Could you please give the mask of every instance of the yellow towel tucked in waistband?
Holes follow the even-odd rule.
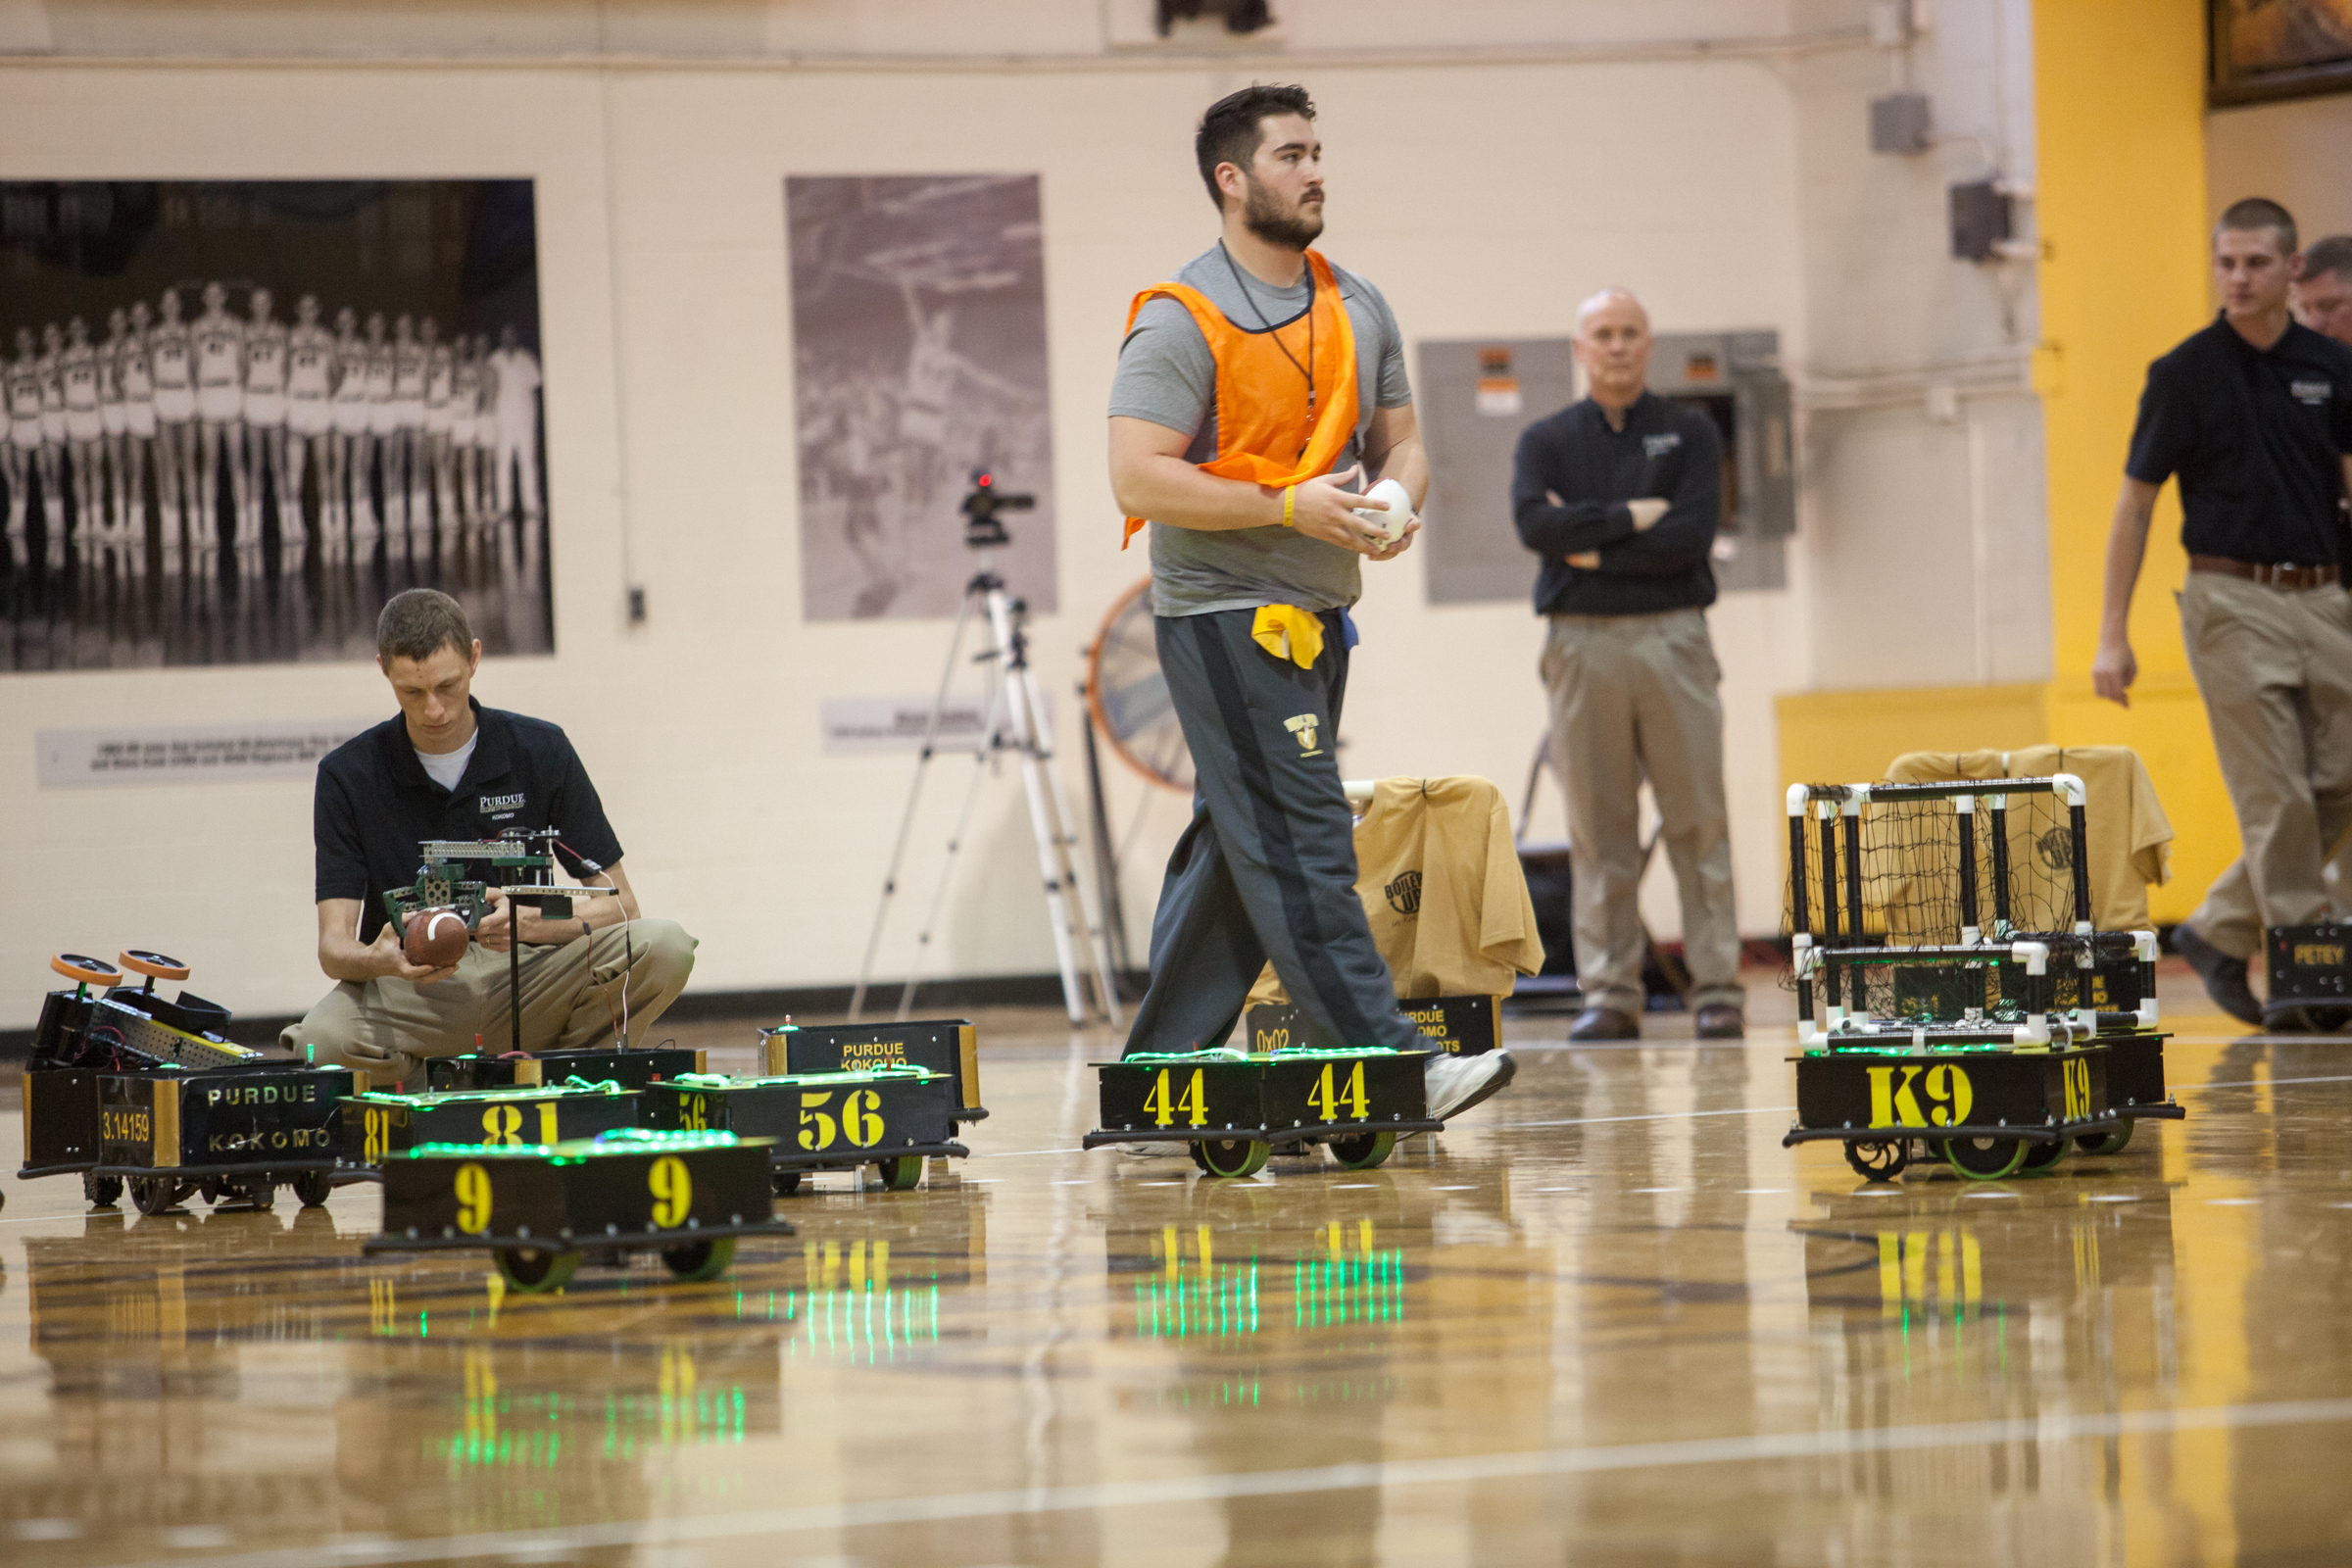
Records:
[[[1279,659],[1288,659],[1303,668],[1311,668],[1323,649],[1324,631],[1318,616],[1296,606],[1274,605],[1259,608],[1253,620],[1251,636],[1267,653]]]

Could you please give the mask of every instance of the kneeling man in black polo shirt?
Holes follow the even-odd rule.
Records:
[[[2125,705],[2137,668],[2129,639],[2129,611],[2158,493],[2167,478],[2179,478],[2189,571],[2178,599],[2187,659],[2206,707],[2221,770],[2236,816],[2245,858],[2219,877],[2174,940],[2221,1008],[2250,1024],[2264,1021],[2245,973],[2269,927],[2328,918],[2324,860],[2352,826],[2352,610],[2337,564],[2344,537],[2338,510],[2352,463],[2352,350],[2292,320],[2287,299],[2299,263],[2294,220],[2278,204],[2257,198],[2231,205],[2216,227],[2213,256],[2223,309],[2218,318],[2150,366],[2109,541],[2100,642],[2092,672],[2097,696]]]
[[[414,883],[424,840],[489,840],[511,830],[558,829],[560,864],[581,881],[615,888],[618,896],[577,900],[570,919],[552,920],[521,910],[521,1029],[525,1050],[579,1049],[610,1039],[624,1011],[632,1047],[682,990],[692,969],[695,942],[673,921],[643,918],[620,863],[622,854],[584,767],[564,733],[555,724],[480,706],[468,693],[481,651],[457,601],[432,589],[413,589],[391,599],[378,621],[378,659],[402,712],[348,742],[320,761],[315,800],[318,953],[321,969],[340,983],[280,1039],[294,1053],[412,1084],[426,1057],[505,1048],[510,1038],[510,907],[500,899],[458,964],[437,970],[412,965],[386,916],[383,894]]]

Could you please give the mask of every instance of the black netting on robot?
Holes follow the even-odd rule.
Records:
[[[1825,819],[1809,805],[1789,847],[1802,846],[1801,876],[1795,866],[1785,883],[1783,935],[1808,931],[1815,947],[1958,945],[1964,938],[1962,813],[1954,798],[1890,794],[1864,802],[1857,813]],[[2047,790],[2010,793],[2000,810],[1979,795],[1969,815],[1976,928],[1985,942],[2071,932],[2075,922],[2071,818],[2063,797]],[[1794,900],[1800,884],[1807,904],[1800,928]],[[1824,858],[1824,834],[1834,832],[1834,853]],[[1793,988],[1793,972],[1784,971],[1783,988]],[[1837,900],[1835,912],[1825,908],[1825,896]],[[1888,1016],[1873,999],[1873,1015]]]
[[[1870,964],[1853,966],[1846,971],[1863,982],[1863,1000],[1872,1018],[1917,1025],[1960,1020],[1974,1012],[1995,1021],[2018,1022],[2026,1016],[2020,1004],[2003,1000],[1997,972],[1989,967],[1947,965]]]

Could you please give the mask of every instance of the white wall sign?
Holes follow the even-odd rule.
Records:
[[[821,705],[822,750],[825,755],[861,755],[919,752],[933,704],[929,695],[898,698],[853,698],[824,700]],[[986,697],[982,693],[951,694],[942,710],[936,745],[941,752],[969,751],[978,746],[986,716]],[[1049,722],[1053,711],[1050,695],[1047,701]]]
[[[277,779],[310,774],[328,752],[380,720],[368,719],[309,719],[252,723],[44,730],[36,733],[37,784],[43,789],[119,784],[176,784]]]

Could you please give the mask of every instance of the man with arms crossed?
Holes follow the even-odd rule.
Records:
[[[2330,909],[2322,871],[2327,852],[2352,825],[2352,603],[2342,587],[2340,507],[2352,462],[2352,350],[2292,320],[2287,299],[2298,262],[2294,221],[2278,204],[2252,197],[2225,211],[2212,242],[2222,314],[2150,367],[2108,544],[2100,642],[2092,672],[2096,695],[2126,706],[2137,665],[2129,641],[2129,612],[2157,495],[2166,478],[2179,477],[2189,571],[2179,599],[2183,636],[2244,845],[2244,858],[2219,878],[2174,940],[2219,1006],[2249,1024],[2265,1021],[2246,982],[2246,962],[2263,945],[2266,927],[2322,921]]]
[[[470,1052],[478,1035],[491,1050],[509,1041],[511,906],[501,898],[457,965],[435,970],[409,963],[386,914],[383,894],[414,883],[424,840],[484,840],[511,830],[560,829],[559,858],[566,873],[618,895],[578,899],[568,919],[549,919],[527,907],[521,913],[522,1045],[528,1051],[586,1048],[611,1039],[624,1013],[632,1046],[685,987],[696,943],[673,921],[643,918],[597,794],[567,737],[554,724],[483,707],[468,694],[481,653],[458,602],[433,589],[413,589],[392,598],[378,620],[378,661],[402,712],[342,745],[319,763],[315,805],[319,962],[338,985],[280,1039],[294,1053],[408,1083],[420,1079],[423,1058]]]
[[[1348,1046],[1417,1050],[1420,1032],[1400,1012],[1354,890],[1357,864],[1335,745],[1362,560],[1391,561],[1407,549],[1417,523],[1357,515],[1367,468],[1396,479],[1417,500],[1428,484],[1396,320],[1376,288],[1306,248],[1323,228],[1324,190],[1312,102],[1298,86],[1250,86],[1209,108],[1196,136],[1197,165],[1222,220],[1222,240],[1136,301],[1113,386],[1108,433],[1112,483],[1133,531],[1150,521],[1158,657],[1200,777],[1195,815],[1172,856],[1152,927],[1150,987],[1125,1047],[1128,1055],[1223,1046],[1266,961],[1321,1033]],[[1507,1053],[1429,1059],[1430,1115],[1448,1118],[1499,1090],[1513,1075]]]
[[[1707,416],[1654,396],[1644,386],[1652,342],[1646,312],[1629,291],[1609,289],[1580,306],[1574,351],[1588,380],[1589,397],[1527,429],[1515,453],[1513,511],[1522,541],[1544,558],[1535,606],[1549,620],[1542,668],[1550,700],[1552,760],[1567,799],[1574,885],[1576,959],[1587,1007],[1569,1028],[1570,1040],[1638,1039],[1643,1003],[1639,786],[1646,775],[1658,805],[1680,898],[1696,1036],[1708,1040],[1743,1035],[1739,940],[1723,778],[1719,674],[1703,612],[1717,597],[1709,558],[1721,515],[1721,441]]]

